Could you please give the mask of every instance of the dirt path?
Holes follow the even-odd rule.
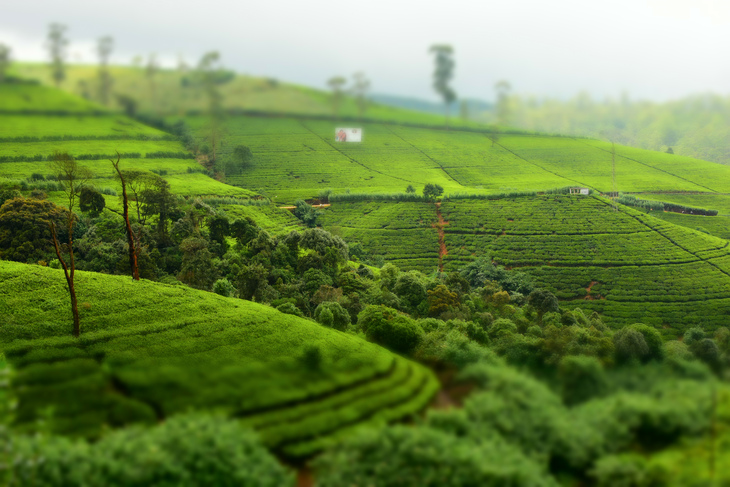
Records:
[[[443,257],[448,254],[447,248],[445,242],[445,238],[444,227],[450,224],[450,222],[444,220],[440,210],[441,206],[441,202],[435,203],[437,217],[438,221],[431,226],[436,229],[438,233],[439,253],[439,271],[443,273]]]
[[[591,295],[591,292],[594,285],[598,284],[598,281],[592,281],[586,289],[587,293],[584,299],[585,300],[594,300],[598,299],[601,300],[606,298],[599,294],[597,295]]]
[[[296,483],[297,487],[314,487],[314,478],[313,474],[311,470],[307,465],[297,470],[297,481]]]

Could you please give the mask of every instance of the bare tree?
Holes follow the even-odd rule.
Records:
[[[111,89],[113,82],[108,65],[114,42],[112,38],[108,36],[98,39],[97,51],[99,58],[99,99],[103,105],[108,105],[109,103]]]
[[[0,44],[0,83],[5,82],[6,73],[10,65],[11,61],[10,53],[11,51],[10,47],[4,44]]]
[[[68,40],[65,36],[66,26],[56,23],[52,23],[49,27],[47,46],[51,59],[50,63],[52,72],[52,76],[57,88],[60,88],[61,83],[65,80],[66,76],[65,66],[66,48],[68,44]]]
[[[133,279],[138,281],[139,279],[138,259],[139,249],[139,242],[132,229],[129,218],[129,208],[127,190],[127,182],[119,166],[121,157],[119,153],[117,152],[118,157],[116,161],[110,160],[120,180],[122,187],[123,217],[125,221],[128,244],[129,260]]]
[[[332,94],[331,98],[333,107],[333,114],[336,118],[339,114],[339,110],[344,97],[344,87],[347,81],[344,77],[340,76],[334,76],[327,81],[328,86],[332,89]]]
[[[81,191],[91,175],[87,169],[79,166],[74,158],[67,153],[55,152],[51,160],[51,169],[55,172],[59,182],[62,186],[68,202],[67,224],[68,240],[66,249],[69,256],[68,261],[64,260],[55,225],[51,220],[49,222],[55,250],[64,272],[71,300],[73,319],[73,333],[76,338],[80,335],[80,323],[75,285],[75,263],[73,247],[73,230],[76,220],[74,209],[80,196]]]

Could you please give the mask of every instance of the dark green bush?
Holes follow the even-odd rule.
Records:
[[[620,363],[625,363],[642,362],[646,360],[651,356],[649,347],[646,342],[642,333],[630,327],[625,327],[615,333],[613,339],[615,347],[615,351],[616,361]]]
[[[566,404],[572,405],[583,402],[591,398],[596,397],[606,392],[607,386],[607,380],[606,373],[601,363],[596,357],[582,356],[567,356],[562,358],[559,364],[559,376],[562,386],[563,398]]]
[[[396,487],[498,486],[527,487],[557,486],[555,480],[535,463],[524,456],[519,450],[495,437],[485,438],[479,443],[464,440],[428,427],[411,427],[398,425],[377,430],[365,430],[347,440],[336,448],[326,453],[315,462],[317,485],[321,487],[361,486]]]
[[[337,302],[323,302],[315,308],[314,316],[315,320],[321,324],[343,331],[347,329],[351,322],[349,313]],[[331,319],[329,325],[323,321],[323,315],[325,311],[329,312]]]
[[[203,415],[186,415],[171,418],[161,425],[151,428],[130,428],[113,432],[94,445],[59,437],[15,437],[12,446],[13,457],[10,486],[81,486],[98,487],[155,485],[160,487],[187,486],[271,486],[294,485],[294,479],[259,442],[254,433],[242,427],[235,421]]]
[[[607,456],[599,459],[589,474],[595,481],[596,487],[661,487],[667,485],[669,478],[669,473],[662,466],[649,464],[646,458],[637,454],[630,453],[621,455]]]
[[[297,308],[294,304],[290,302],[286,302],[276,307],[276,309],[283,313],[303,317],[302,311]]]

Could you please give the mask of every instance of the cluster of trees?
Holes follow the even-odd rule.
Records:
[[[710,94],[692,95],[674,101],[660,102],[632,100],[626,92],[617,97],[598,100],[583,92],[567,100],[563,100],[536,96],[511,94],[507,92],[503,103],[508,109],[510,125],[526,130],[594,137],[610,140],[623,145],[677,154],[726,164],[730,162],[728,135],[728,122],[730,118],[730,97]],[[499,122],[501,111],[497,110],[485,113],[481,118],[487,122]]]
[[[331,100],[333,111],[335,117],[339,116],[342,103],[346,94],[353,96],[357,107],[359,116],[363,117],[368,107],[369,103],[367,96],[371,86],[371,82],[363,72],[358,72],[352,75],[352,84],[350,88],[346,90],[347,80],[344,76],[334,76],[327,80],[327,84],[332,91],[331,96]]]

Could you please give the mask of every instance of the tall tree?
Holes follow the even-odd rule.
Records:
[[[511,86],[509,82],[505,80],[501,80],[495,84],[495,89],[497,93],[497,100],[496,104],[498,125],[503,126],[508,125],[510,118],[510,104],[509,97],[511,89]]]
[[[212,167],[217,157],[217,151],[222,135],[222,129],[221,124],[224,117],[223,100],[223,96],[220,92],[219,85],[222,79],[222,70],[220,66],[220,54],[216,51],[211,51],[204,54],[199,63],[196,70],[196,75],[198,83],[207,98],[208,104],[208,114],[210,122],[210,128],[208,137],[211,151],[209,162]]]
[[[102,104],[108,105],[110,100],[111,89],[113,82],[108,65],[110,56],[113,49],[113,39],[108,36],[98,39],[97,51],[99,58],[99,99]]]
[[[49,27],[47,42],[47,47],[49,51],[51,60],[50,63],[52,72],[52,76],[57,88],[60,88],[61,83],[65,80],[66,76],[65,66],[66,50],[68,44],[68,40],[65,35],[67,27],[61,24],[56,23],[52,23]]]
[[[369,81],[363,72],[358,72],[353,75],[353,85],[351,89],[353,95],[354,95],[358,110],[358,115],[362,118],[368,106],[367,94],[371,85],[370,79]]]
[[[119,153],[117,153],[118,157],[116,161],[110,160],[117,174],[122,186],[123,217],[125,222],[128,244],[129,261],[133,279],[138,281],[139,279],[138,259],[139,249],[139,243],[133,231],[129,218],[129,207],[127,191],[127,182],[123,172],[119,166],[121,157]]]
[[[435,67],[433,75],[433,86],[435,90],[443,99],[445,106],[445,113],[446,125],[448,125],[449,109],[450,105],[456,100],[457,96],[455,91],[449,84],[453,76],[455,64],[453,58],[453,49],[450,45],[440,44],[431,45],[429,52],[434,55]]]
[[[80,334],[80,323],[75,285],[75,262],[73,246],[73,229],[76,222],[74,211],[82,190],[90,177],[90,172],[85,168],[79,166],[74,158],[67,153],[54,152],[50,165],[62,186],[68,202],[68,211],[66,221],[68,235],[67,250],[69,257],[68,262],[64,259],[58,239],[55,223],[51,220],[49,222],[55,251],[64,271],[71,300],[73,320],[73,335],[77,338]]]
[[[0,83],[4,82],[6,77],[6,73],[10,65],[11,61],[10,53],[11,51],[10,47],[4,44],[0,44]]]
[[[331,88],[332,92],[331,98],[333,109],[333,114],[336,118],[339,114],[340,107],[344,97],[344,87],[347,81],[344,77],[340,76],[334,76],[327,81],[328,86]]]
[[[157,110],[156,85],[156,81],[155,78],[159,70],[159,64],[155,53],[149,55],[147,64],[145,67],[145,75],[147,79],[149,86],[151,101],[151,103],[154,109]]]

